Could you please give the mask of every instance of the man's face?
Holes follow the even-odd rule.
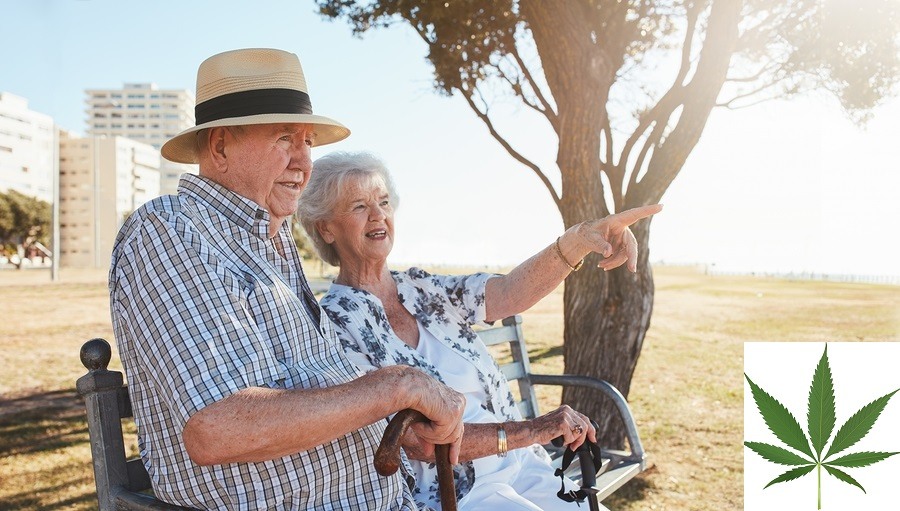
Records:
[[[282,221],[296,212],[299,198],[309,179],[312,169],[311,149],[313,138],[312,127],[302,124],[267,124],[263,125],[249,125],[239,129],[229,128],[226,135],[228,142],[225,147],[228,164],[224,179],[231,190],[256,202],[268,210],[273,222],[278,227]]]

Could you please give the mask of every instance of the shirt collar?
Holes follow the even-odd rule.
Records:
[[[269,212],[254,201],[242,196],[227,188],[203,176],[186,173],[179,178],[178,195],[189,197],[210,207],[218,212],[229,221],[263,239],[268,238],[269,228],[271,220]]]

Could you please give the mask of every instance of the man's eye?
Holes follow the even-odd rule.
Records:
[[[310,147],[314,146],[313,145],[313,140],[308,138],[308,139],[305,140],[306,145]]]
[[[291,142],[291,138],[293,138],[289,135],[285,135],[279,138],[281,139],[278,140],[289,142]]]
[[[389,201],[388,200],[384,200],[381,202],[381,206],[387,206],[389,205]]]

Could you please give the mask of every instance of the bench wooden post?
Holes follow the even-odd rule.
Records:
[[[125,450],[118,403],[118,393],[123,387],[123,376],[121,372],[107,370],[111,355],[111,347],[104,339],[92,339],[83,345],[80,352],[81,362],[90,371],[77,380],[77,391],[85,400],[93,463],[100,511],[115,510],[113,490],[128,486]]]
[[[80,358],[88,373],[77,380],[76,389],[85,402],[96,488],[100,511],[131,510],[139,511],[160,510],[185,510],[189,509],[159,501],[154,496],[139,492],[151,489],[151,481],[140,459],[127,460],[125,451],[121,419],[133,416],[131,402],[121,372],[107,370],[111,357],[111,346],[104,339],[92,339],[83,345],[80,352]]]

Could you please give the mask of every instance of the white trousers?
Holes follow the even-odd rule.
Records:
[[[553,475],[553,470],[545,461],[538,458],[526,449],[519,449],[510,452],[507,458],[498,463],[496,457],[484,460],[493,465],[488,473],[479,470],[480,460],[475,461],[475,483],[472,489],[458,504],[459,511],[574,511],[580,509],[576,503],[563,501],[557,496],[561,483],[560,478]],[[566,478],[566,490],[578,490],[577,486]]]

